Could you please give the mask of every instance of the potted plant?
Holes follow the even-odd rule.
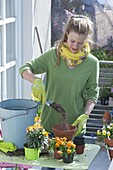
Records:
[[[50,143],[50,148],[57,151],[58,156],[59,155],[63,158],[63,162],[68,163],[72,163],[73,161],[74,156],[75,152],[76,145],[74,144],[72,140],[69,141],[68,142],[66,137],[61,138],[57,137],[54,138],[53,137]]]
[[[101,105],[108,105],[109,101],[109,98],[110,92],[109,88],[108,88],[105,86],[101,87],[100,88],[100,99]]]
[[[36,116],[34,120],[35,121],[34,125],[30,126],[26,128],[27,138],[27,142],[24,146],[25,152],[25,157],[29,160],[31,160],[38,159],[39,155],[40,152],[42,147],[44,147],[44,145],[48,145],[48,131],[47,133],[41,124],[41,121],[39,116]],[[31,153],[32,152],[34,153]]]
[[[58,155],[59,148],[60,150],[61,141],[59,137],[54,137],[56,138],[52,137],[54,138],[50,139],[49,148],[49,150],[53,150],[54,152],[54,158],[59,159],[63,158],[62,157],[59,153]],[[62,138],[62,140],[65,140],[65,138]]]
[[[103,139],[106,145],[108,150],[109,150],[109,154],[111,159],[113,158],[113,123],[108,124],[107,122],[106,124],[104,124],[102,128],[99,130],[97,130],[97,137],[103,137]]]

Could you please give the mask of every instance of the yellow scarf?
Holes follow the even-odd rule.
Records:
[[[77,65],[81,64],[82,62],[87,56],[90,52],[90,48],[88,43],[84,43],[84,45],[82,49],[83,50],[80,50],[76,53],[75,54],[71,52],[67,46],[67,43],[63,43],[60,50],[60,54],[63,59],[65,59],[66,62],[69,67],[75,67]]]

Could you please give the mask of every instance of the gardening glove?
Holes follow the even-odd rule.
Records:
[[[8,151],[12,152],[16,150],[17,148],[13,143],[9,142],[2,142],[4,141],[0,142],[0,150],[5,153],[9,152]]]
[[[90,116],[86,114],[82,114],[82,115],[78,117],[76,121],[71,125],[73,126],[77,126],[77,130],[74,136],[76,136],[81,133],[81,132],[86,124],[87,120],[89,117]]]
[[[32,87],[32,93],[34,97],[39,99],[40,102],[41,100],[42,104],[45,104],[46,101],[45,88],[43,81],[40,79],[35,79],[34,83]]]

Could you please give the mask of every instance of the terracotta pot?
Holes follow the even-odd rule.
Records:
[[[83,137],[75,137],[73,140],[74,144],[76,144],[76,154],[83,154],[84,153],[85,143],[85,138]]]
[[[58,149],[54,149],[54,158],[58,159],[62,159],[62,157],[59,153],[58,155]]]
[[[113,139],[110,140],[106,138],[104,138],[104,142],[109,146],[112,147],[113,145]]]
[[[74,158],[74,152],[73,154],[69,155],[71,154],[65,156],[64,154],[63,156],[63,162],[66,163],[72,163]]]
[[[104,140],[105,144],[109,147],[110,147],[112,148],[108,148],[110,158],[112,161],[113,155],[113,139],[110,140],[106,138],[104,138]],[[111,150],[110,151],[110,149],[111,149]]]
[[[54,134],[55,137],[61,137],[59,138],[64,137],[68,138],[67,139],[67,141],[72,140],[73,137],[76,132],[77,128],[73,126],[69,125],[69,130],[63,130],[63,126],[61,125],[56,125],[54,126],[53,126],[52,130]]]
[[[110,111],[105,111],[102,119],[103,123],[110,123],[111,121]]]

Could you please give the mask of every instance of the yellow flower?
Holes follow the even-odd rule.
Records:
[[[62,153],[62,151],[58,150],[57,152],[60,156]]]
[[[59,148],[60,144],[59,146],[59,143],[56,143],[55,146],[57,148]]]
[[[40,123],[36,123],[33,125],[35,129],[41,129],[42,128],[43,130],[43,126],[40,125]]]
[[[68,139],[65,137],[63,137],[63,141],[66,141]]]
[[[109,123],[111,124],[109,125],[113,127],[113,123]]]
[[[103,130],[102,133],[104,137],[106,134],[106,130]]]
[[[101,131],[99,130],[97,130],[97,135],[101,135]]]
[[[56,137],[55,139],[56,143],[58,143],[60,146],[61,142],[61,141],[59,137]]]
[[[45,132],[45,129],[43,129],[42,132],[43,135],[47,137],[48,137],[48,133],[49,134],[46,130]]]
[[[34,122],[40,123],[41,121],[40,117],[38,116],[37,115],[34,119]]]
[[[59,137],[55,137],[57,138],[51,138],[56,141],[56,142],[60,140]]]
[[[32,126],[30,126],[26,128],[26,131],[29,132],[34,130],[34,127]]]
[[[63,141],[60,142],[61,145],[65,145],[65,142]]]
[[[71,152],[71,150],[69,149],[67,149],[67,153],[70,154]]]
[[[108,131],[107,134],[108,138],[111,134],[110,131]]]
[[[75,150],[76,146],[73,142],[72,146]]]
[[[73,144],[72,141],[68,141],[66,146],[68,147],[66,148],[71,148],[72,144]]]
[[[109,125],[106,127],[111,130],[113,128]]]

